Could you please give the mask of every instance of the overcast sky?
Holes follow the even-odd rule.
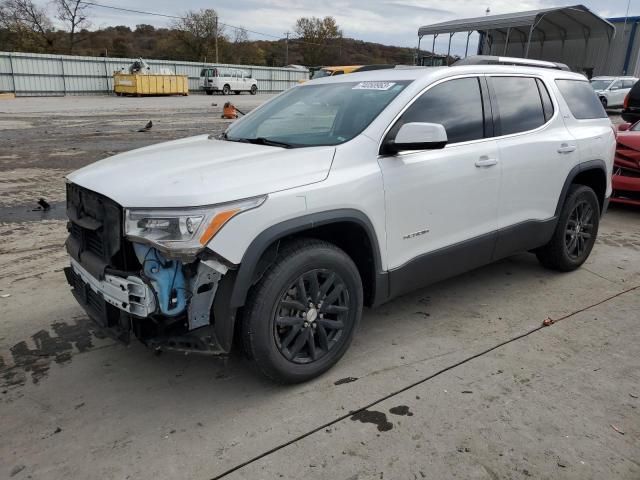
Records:
[[[174,15],[179,15],[190,9],[215,8],[219,14],[220,21],[264,33],[281,36],[288,30],[292,30],[296,19],[302,16],[334,16],[343,31],[344,36],[391,45],[415,47],[417,42],[417,30],[419,26],[454,19],[483,16],[488,6],[492,14],[505,13],[581,3],[603,17],[625,16],[628,0],[550,0],[239,0],[182,0],[178,2],[171,0],[89,0],[102,4]],[[120,12],[91,6],[90,16],[94,29],[112,25],[127,25],[133,27],[137,24],[144,23],[166,27],[172,20],[160,17]],[[640,0],[630,0],[629,16],[640,15]],[[447,39],[442,38],[443,45],[435,50],[446,50]],[[264,36],[250,34],[251,39],[269,39]],[[464,48],[462,39],[455,45]],[[44,4],[47,0],[36,0]]]

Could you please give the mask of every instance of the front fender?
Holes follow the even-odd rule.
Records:
[[[247,294],[250,288],[256,280],[256,273],[259,269],[259,261],[270,246],[277,245],[277,241],[292,234],[303,232],[316,227],[339,222],[353,222],[364,228],[367,234],[374,253],[374,261],[376,272],[381,274],[381,253],[373,225],[367,216],[359,210],[351,209],[339,209],[310,214],[290,219],[272,226],[263,231],[252,241],[244,254],[238,269],[230,299],[230,306],[235,309],[245,304]],[[385,296],[385,290],[383,285],[376,285],[376,297]],[[272,253],[275,259],[276,250]],[[381,275],[375,275],[379,277],[385,277]],[[375,303],[379,303],[377,297]]]

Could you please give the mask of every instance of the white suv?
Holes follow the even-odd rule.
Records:
[[[622,107],[626,96],[638,80],[636,77],[602,77],[593,77],[590,82],[592,87],[598,96],[604,108],[617,107]]]
[[[286,91],[231,125],[220,138],[204,135],[147,147],[105,159],[68,176],[69,253],[71,265],[65,271],[74,293],[90,315],[115,335],[127,340],[130,331],[152,348],[219,354],[228,354],[235,336],[260,371],[279,382],[303,382],[329,369],[347,351],[365,306],[375,306],[407,292],[519,252],[533,251],[544,266],[563,271],[574,270],[586,260],[595,242],[600,218],[607,206],[615,145],[614,132],[600,102],[583,76],[559,70],[515,66],[471,65],[457,67],[379,70],[311,81]]]

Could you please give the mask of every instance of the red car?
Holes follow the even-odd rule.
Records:
[[[615,156],[612,181],[613,193],[611,197],[612,202],[622,203],[631,205],[640,206],[640,121],[633,124],[625,123],[618,126],[616,152]]]

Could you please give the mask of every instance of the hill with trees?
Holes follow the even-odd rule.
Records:
[[[226,25],[219,21],[217,13],[212,8],[188,12],[182,17],[176,17],[169,27],[161,28],[142,23],[134,28],[126,26],[113,26],[95,30],[90,29],[91,10],[89,4],[79,0],[53,0],[54,16],[64,28],[55,29],[49,10],[38,6],[31,0],[0,0],[0,49],[5,51],[70,54],[94,56],[129,57],[275,66],[298,64],[310,66],[321,65],[374,64],[414,64],[415,48],[390,46],[343,37],[342,32],[332,17],[319,18],[313,17],[299,18],[293,28],[294,33],[288,38],[268,40],[250,40],[247,30],[241,27]]]

